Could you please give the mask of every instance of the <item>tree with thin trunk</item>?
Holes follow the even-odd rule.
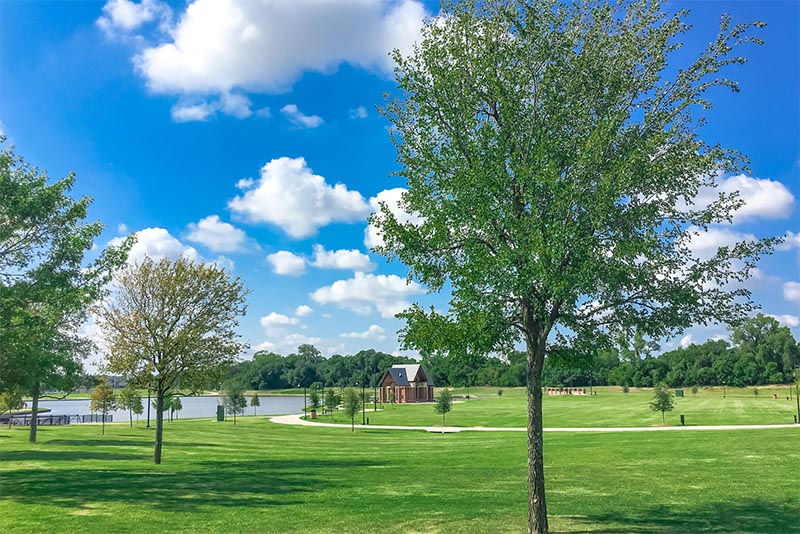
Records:
[[[308,401],[309,407],[311,411],[316,412],[320,407],[322,403],[322,400],[319,393],[316,389],[312,389],[309,393],[308,397]]]
[[[254,416],[257,416],[257,408],[261,405],[259,396],[257,392],[253,394],[253,395],[250,402],[250,406],[253,407],[254,411]]]
[[[662,423],[666,425],[665,418],[665,412],[674,410],[674,400],[672,392],[668,388],[663,382],[656,385],[654,391],[654,396],[650,404],[650,408],[654,411],[660,411],[662,414]]]
[[[178,419],[178,415],[179,413],[182,409],[183,408],[181,398],[178,396],[173,396],[172,401],[171,408],[175,415],[175,419]]]
[[[340,402],[339,396],[338,396],[333,388],[329,388],[325,393],[325,398],[324,400],[326,409],[332,419],[333,413],[338,406]]]
[[[154,462],[160,465],[162,458],[164,401],[179,384],[182,389],[198,391],[218,383],[245,347],[237,334],[238,318],[246,312],[246,292],[239,278],[231,279],[225,271],[215,265],[199,263],[183,258],[173,262],[166,258],[156,262],[148,257],[139,263],[128,267],[116,276],[112,297],[96,309],[97,319],[110,348],[108,370],[132,377],[139,384],[145,385],[155,393],[156,419]]]
[[[125,388],[120,391],[118,395],[118,405],[121,409],[129,411],[130,426],[133,427],[133,416],[135,409],[139,409],[138,414],[142,413],[143,409],[142,400],[138,390],[132,382],[128,382]]]
[[[92,391],[90,395],[90,411],[101,413],[102,421],[102,435],[104,435],[105,424],[107,413],[116,409],[117,404],[117,400],[115,392],[107,378],[103,377]]]
[[[237,415],[243,415],[247,405],[247,401],[242,388],[238,386],[229,386],[226,391],[224,401],[225,408],[228,414],[233,416],[234,426],[237,424]]]
[[[752,274],[761,255],[771,252],[778,239],[751,240],[719,248],[710,258],[695,256],[691,244],[713,224],[729,222],[743,202],[734,194],[713,194],[723,178],[746,168],[746,157],[699,137],[710,88],[739,88],[719,72],[746,60],[732,53],[741,44],[759,42],[748,33],[762,24],[734,24],[723,15],[719,33],[697,59],[678,69],[671,63],[681,34],[688,31],[683,10],[672,16],[661,12],[660,1],[470,0],[444,3],[442,15],[424,24],[419,44],[409,56],[394,52],[399,95],[388,97],[383,112],[394,126],[390,130],[407,187],[396,206],[383,203],[370,220],[381,238],[373,250],[405,263],[410,277],[434,291],[452,287],[447,313],[415,306],[399,315],[407,322],[401,333],[403,346],[433,355],[508,353],[519,343],[526,345],[528,413],[528,531],[547,533],[542,421],[542,371],[547,351],[563,346],[585,354],[639,333],[649,340],[676,335],[696,323],[736,321],[755,308],[741,283]]]
[[[351,432],[354,432],[355,417],[358,413],[361,407],[361,398],[360,393],[356,392],[353,388],[348,388],[344,390],[342,397],[342,403],[343,409],[347,417],[351,418]]]
[[[435,400],[434,408],[435,412],[442,415],[442,425],[445,426],[445,416],[452,408],[452,396],[449,389],[445,388],[441,390],[438,396]]]

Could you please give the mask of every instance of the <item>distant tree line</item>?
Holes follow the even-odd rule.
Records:
[[[587,387],[591,385],[613,385],[633,387],[653,387],[662,382],[670,387],[708,386],[725,384],[736,387],[787,383],[792,381],[795,367],[800,366],[800,346],[788,328],[782,326],[773,318],[760,314],[731,329],[730,342],[723,340],[710,340],[702,344],[693,344],[656,355],[661,348],[655,343],[636,334],[628,345],[622,342],[618,348],[600,350],[588,355],[574,354],[568,351],[552,351],[544,362],[543,384],[550,387]],[[252,360],[239,363],[231,371],[230,379],[249,389],[281,389],[319,385],[345,387],[365,384],[367,388],[376,386],[384,372],[394,364],[417,363],[413,359],[395,356],[370,349],[351,355],[335,355],[325,359],[313,345],[301,345],[295,353],[285,356],[269,352],[258,352]],[[421,362],[437,387],[451,386],[456,387],[474,386],[515,387],[525,386],[526,353],[515,351],[502,357],[474,355],[447,355],[439,353],[423,355]]]
[[[344,387],[365,384],[367,388],[376,386],[384,372],[394,364],[415,363],[411,358],[399,357],[370,349],[361,351],[353,355],[334,355],[328,358],[323,357],[320,351],[312,345],[304,344],[299,347],[295,353],[284,356],[271,352],[257,352],[252,360],[241,362],[232,368],[228,382],[237,384],[247,389],[283,389],[321,385]]]

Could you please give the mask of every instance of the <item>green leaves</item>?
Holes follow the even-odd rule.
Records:
[[[387,101],[384,112],[395,127],[393,137],[408,189],[402,200],[402,209],[421,218],[419,224],[400,224],[386,208],[373,221],[383,232],[385,244],[379,251],[408,265],[410,275],[435,291],[452,285],[452,297],[447,315],[415,309],[406,311],[405,345],[426,350],[441,348],[495,350],[531,335],[557,329],[564,342],[632,335],[635,330],[654,337],[672,334],[696,323],[733,320],[753,309],[748,290],[735,285],[748,277],[760,256],[769,253],[777,241],[768,238],[720,250],[712,259],[696,259],[688,246],[692,233],[729,220],[741,200],[724,195],[706,207],[691,204],[701,187],[715,187],[725,172],[742,170],[746,158],[699,137],[708,89],[718,86],[737,88],[719,72],[744,61],[733,53],[737,46],[761,43],[749,34],[761,24],[735,24],[723,16],[719,35],[699,57],[669,79],[666,69],[686,27],[683,11],[668,17],[657,2],[509,2],[448,3],[445,15],[423,29],[423,41],[411,57],[396,56],[399,97]]]
[[[115,278],[116,288],[108,302],[97,309],[98,320],[109,345],[109,369],[129,377],[139,384],[166,392],[180,383],[181,387],[196,390],[219,382],[228,368],[244,348],[236,331],[239,317],[246,312],[246,292],[239,278],[230,279],[225,271],[215,266],[182,259],[172,262],[165,258],[158,262],[146,257],[140,264],[128,267]]]
[[[89,305],[103,296],[105,286],[114,271],[124,264],[131,242],[127,241],[120,247],[105,249],[97,259],[87,265],[84,258],[103,228],[102,223],[85,221],[91,197],[75,199],[69,196],[75,180],[74,173],[51,184],[46,173],[31,166],[13,152],[13,147],[5,146],[0,154],[0,389],[20,385],[32,390],[44,387],[70,391],[82,372],[81,360],[92,350],[91,342],[75,333],[86,318]]]

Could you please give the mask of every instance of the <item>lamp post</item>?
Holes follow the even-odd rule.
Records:
[[[374,411],[377,411],[377,386],[374,386],[374,393],[373,397],[374,407]]]
[[[304,393],[304,409],[303,411],[304,417],[307,416],[307,409],[306,390],[306,386],[303,385]],[[301,386],[299,383],[297,387],[300,388]]]
[[[723,386],[723,398],[726,398],[726,381],[724,381],[722,382]]]
[[[361,386],[362,392],[362,397],[361,395],[362,401],[362,425],[366,425],[365,408],[364,396],[365,390],[365,385],[362,380],[362,388]]]

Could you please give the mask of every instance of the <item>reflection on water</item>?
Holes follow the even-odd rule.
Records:
[[[223,403],[223,397],[200,396],[196,397],[181,397],[183,409],[177,413],[179,418],[212,418],[216,416],[217,405]],[[257,409],[257,415],[274,415],[279,414],[302,413],[303,401],[303,396],[258,396],[261,404]],[[85,415],[90,413],[90,401],[86,399],[64,400],[52,400],[42,399],[39,404],[40,408],[50,408],[51,412],[42,415]],[[114,421],[129,421],[129,411],[112,411]],[[250,398],[248,396],[248,406],[245,412],[246,415],[253,415],[253,408],[249,406]],[[144,397],[142,402],[145,406],[144,414],[138,418],[146,417],[147,410],[146,403],[148,398]],[[155,410],[151,410],[151,418],[155,417]],[[132,417],[136,420],[136,414]]]

